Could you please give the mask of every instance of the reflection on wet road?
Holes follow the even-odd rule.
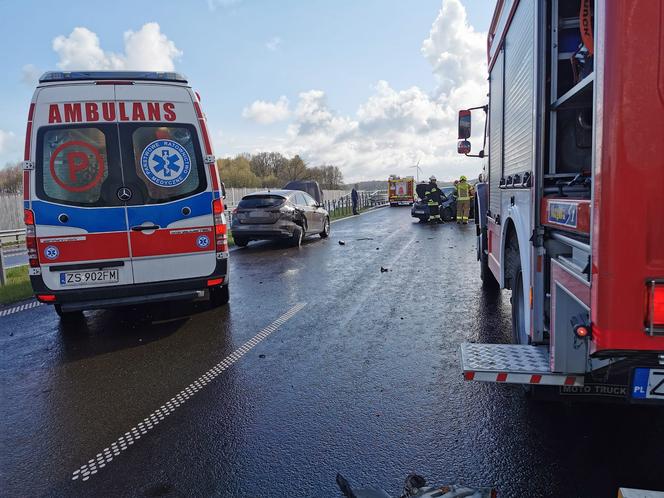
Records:
[[[129,312],[111,311],[89,312],[83,322],[62,326],[51,308],[42,306],[0,317],[0,341],[2,380],[0,487],[5,495],[228,496],[338,496],[334,480],[338,470],[355,482],[380,485],[396,493],[407,472],[416,471],[434,481],[496,486],[503,496],[614,496],[617,485],[664,489],[661,467],[664,426],[660,412],[637,407],[536,402],[526,398],[519,387],[462,382],[457,347],[463,341],[507,342],[510,316],[509,296],[482,293],[475,258],[474,226],[414,224],[407,209],[384,209],[333,224],[329,240],[310,239],[299,250],[269,243],[255,244],[231,254],[231,305],[211,311],[205,303],[154,306]]]

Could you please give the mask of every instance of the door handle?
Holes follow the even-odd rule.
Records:
[[[131,227],[131,230],[136,231],[143,231],[156,230],[160,228],[160,226],[156,225],[137,225],[139,226],[135,226]]]

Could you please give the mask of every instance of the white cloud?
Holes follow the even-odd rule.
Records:
[[[368,99],[360,105],[354,114],[345,116],[338,113],[327,104],[325,92],[317,89],[300,93],[286,133],[287,140],[256,140],[253,148],[249,146],[242,151],[276,150],[288,155],[299,154],[312,165],[333,164],[341,167],[346,181],[386,178],[390,174],[415,174],[414,164],[419,160],[426,178],[431,174],[450,180],[460,175],[475,176],[481,172],[483,165],[481,160],[467,158],[456,153],[458,109],[485,104],[487,100],[485,34],[476,32],[468,23],[464,7],[459,0],[442,0],[442,6],[421,48],[421,53],[431,65],[438,87],[428,92],[416,86],[401,90],[395,89],[386,81],[378,81]],[[478,112],[474,117],[474,130],[480,132],[480,137],[474,137],[473,148],[475,152],[481,148],[484,117]],[[255,105],[257,114],[259,109],[273,110],[275,104],[257,101],[242,113],[246,118]],[[232,148],[237,152],[239,144],[235,143]]]
[[[84,27],[76,27],[68,36],[60,35],[53,40],[53,49],[58,55],[60,59],[57,64],[59,68],[67,70],[136,70],[173,71],[175,66],[174,61],[182,56],[182,52],[161,31],[158,23],[151,22],[144,24],[139,31],[125,31],[124,36],[124,54],[118,54],[105,51],[101,48],[99,38],[95,33]]]
[[[37,84],[40,74],[41,76],[41,71],[37,67],[32,64],[27,64],[22,67],[21,72],[21,81],[29,86],[33,86]]]
[[[18,138],[14,132],[0,129],[0,168],[9,163],[13,163],[22,160],[19,149],[20,144]]]
[[[281,96],[276,102],[268,102],[260,100],[256,100],[249,106],[244,108],[242,114],[244,118],[252,120],[260,124],[270,124],[287,119],[290,115],[289,105],[289,101],[285,96]]]
[[[277,36],[275,36],[269,40],[265,43],[265,47],[270,51],[274,52],[278,50],[282,42],[281,38]]]

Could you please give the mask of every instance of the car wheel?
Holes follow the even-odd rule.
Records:
[[[291,244],[291,246],[296,247],[300,247],[302,243],[304,232],[304,231],[300,226],[296,226],[294,230],[290,240]]]
[[[326,217],[324,223],[323,231],[319,234],[321,238],[326,238],[329,236],[330,232],[330,221],[329,217]]]
[[[452,211],[450,207],[445,207],[442,213],[442,217],[444,221],[452,221],[453,219],[453,215]]]
[[[238,237],[234,237],[234,244],[239,247],[245,247],[248,245],[249,241],[249,240],[244,238]]]
[[[61,304],[55,304],[54,307],[56,313],[62,321],[66,321],[69,322],[79,320],[83,318],[84,316],[82,311],[63,311]]]
[[[210,307],[218,307],[228,303],[230,298],[229,293],[229,288],[228,284],[220,286],[211,288],[209,289],[210,296]]]

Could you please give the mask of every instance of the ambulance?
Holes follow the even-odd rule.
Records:
[[[40,79],[29,108],[23,167],[24,207],[30,279],[37,300],[52,305],[61,317],[72,317],[84,310],[130,306],[209,297],[213,305],[225,304],[229,298],[227,225],[213,150],[199,98],[182,75],[171,72],[96,71],[90,72],[46,72]]]

